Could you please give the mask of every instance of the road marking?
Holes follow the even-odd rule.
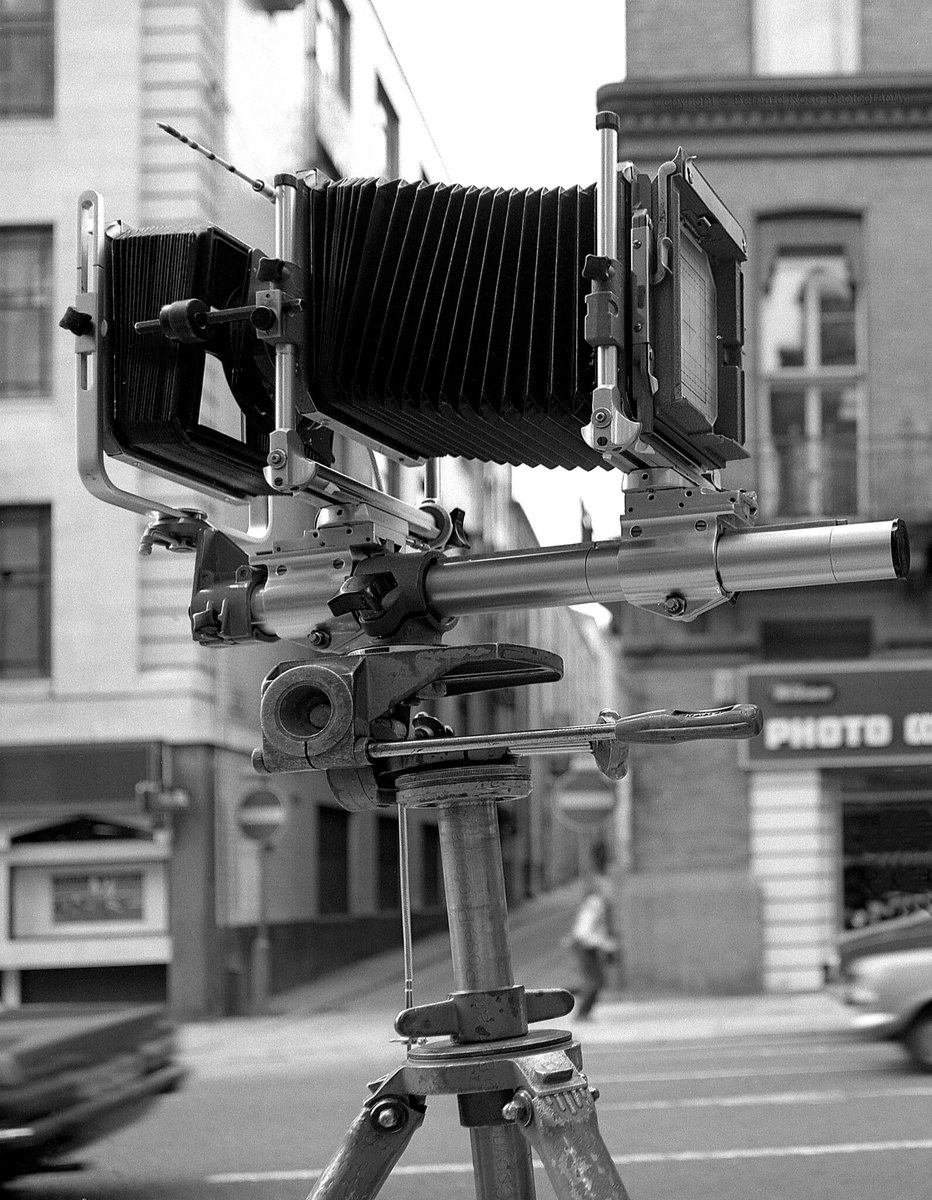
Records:
[[[722,1161],[774,1157],[807,1157],[917,1150],[932,1151],[932,1139],[877,1142],[845,1143],[765,1147],[744,1147],[715,1151],[687,1151],[648,1153],[612,1156],[616,1165],[647,1164],[670,1162],[709,1161]]]
[[[598,1112],[720,1107],[734,1107],[764,1105],[810,1104],[845,1103],[858,1100],[907,1097],[932,1097],[932,1086],[867,1089],[855,1091],[835,1090],[800,1092],[785,1092],[718,1097],[714,1096],[634,1101],[611,1102],[599,1101]]]
[[[615,1166],[660,1164],[670,1162],[724,1161],[778,1157],[810,1157],[853,1154],[932,1150],[932,1139],[763,1147],[742,1147],[724,1150],[659,1152],[612,1155]],[[269,1182],[314,1181],[324,1173],[320,1168],[275,1171],[228,1173],[207,1176],[207,1184],[249,1184]],[[396,1166],[391,1173],[396,1176],[420,1176],[440,1174],[472,1174],[472,1163],[435,1163]],[[535,1163],[535,1170],[543,1169],[541,1164]]]
[[[877,1066],[855,1066],[834,1070],[824,1065],[811,1066],[752,1068],[740,1068],[697,1071],[634,1073],[625,1075],[609,1076],[589,1072],[592,1083],[601,1087],[607,1084],[666,1082],[717,1079],[754,1078],[762,1076],[788,1076],[817,1074],[821,1075],[838,1074],[877,1074]]]
[[[858,1040],[812,1044],[804,1040],[788,1041],[766,1046],[735,1047],[733,1043],[738,1038],[728,1038],[725,1042],[715,1038],[683,1044],[665,1042],[653,1044],[634,1041],[610,1044],[593,1041],[579,1030],[584,1051],[595,1054],[645,1054],[649,1052],[669,1053],[714,1053],[716,1058],[760,1058],[783,1057],[789,1054],[806,1055],[861,1054],[879,1043]]]

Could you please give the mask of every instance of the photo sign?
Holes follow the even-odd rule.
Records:
[[[749,768],[819,766],[932,764],[932,667],[890,662],[852,665],[834,663],[757,667],[743,669],[744,699],[761,707],[764,719],[761,735],[739,744],[741,765]]]

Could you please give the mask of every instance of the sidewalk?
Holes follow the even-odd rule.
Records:
[[[587,1043],[614,1043],[674,1041],[735,1036],[798,1035],[844,1035],[851,1030],[847,1009],[826,992],[740,996],[644,996],[606,990],[596,1007],[593,1020],[585,1023],[574,1022],[572,1015],[553,1024],[577,1030]],[[285,1018],[322,1022],[329,1016],[351,1016],[354,1024],[382,1013],[392,1017],[404,1006],[402,953],[399,946],[320,979],[274,996],[270,1012]],[[529,987],[568,987],[573,970],[563,943],[580,895],[577,883],[540,896],[508,916],[515,979]],[[417,941],[414,951],[416,1003],[445,998],[453,988],[448,934],[442,932]]]
[[[402,951],[399,946],[322,978],[273,996],[268,1016],[188,1023],[181,1030],[184,1050],[205,1063],[216,1058],[216,1069],[251,1062],[299,1063],[309,1057],[334,1062],[354,1050],[392,1062],[402,1050],[392,1043],[394,1016],[404,1007]],[[827,992],[741,996],[643,996],[607,990],[601,997],[591,1021],[581,1023],[570,1016],[547,1024],[572,1030],[585,1045],[642,1045],[726,1038],[783,1036],[853,1038],[848,1011]],[[509,918],[515,979],[531,987],[568,986],[571,968],[564,942],[578,898],[578,887],[574,885],[545,895],[516,910]],[[445,998],[453,988],[448,935],[444,932],[419,940],[414,947],[416,1004]]]
[[[551,1022],[547,1026],[570,1030],[587,1047],[630,1046],[632,1050],[645,1046],[746,1038],[792,1037],[847,1041],[856,1038],[844,1007],[824,992],[788,995],[637,998],[611,996],[600,1002],[591,1021],[579,1022],[571,1016]],[[312,1061],[316,1069],[334,1068],[354,1056],[368,1061],[372,1078],[404,1057],[391,1023],[400,1005],[379,1010],[363,1005],[352,1011],[282,1011],[262,1017],[193,1022],[180,1027],[180,1040],[183,1058],[201,1074],[228,1075],[251,1069],[302,1070]]]

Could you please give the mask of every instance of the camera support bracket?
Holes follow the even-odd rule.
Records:
[[[625,508],[621,523],[619,562],[625,600],[632,605],[668,618],[687,622],[736,596],[725,587],[718,571],[717,548],[722,531],[752,527],[758,511],[756,494],[738,489],[726,493],[711,486],[699,487],[679,478],[676,473],[667,470],[634,472],[626,478]]]

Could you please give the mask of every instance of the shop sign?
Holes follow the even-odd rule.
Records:
[[[744,699],[761,707],[764,719],[761,735],[741,744],[740,759],[745,767],[847,766],[860,763],[882,765],[932,764],[932,668],[899,663],[846,665],[833,663],[781,667],[754,667],[743,670]]]

